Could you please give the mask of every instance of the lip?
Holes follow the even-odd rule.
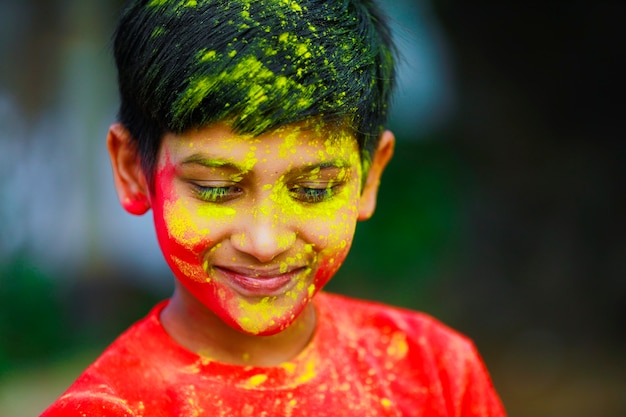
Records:
[[[290,268],[287,272],[282,273],[277,269],[257,269],[217,266],[214,266],[213,269],[227,280],[231,287],[243,295],[257,297],[275,296],[285,292],[292,286],[296,279],[307,268],[301,267]]]

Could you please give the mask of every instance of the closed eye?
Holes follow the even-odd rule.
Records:
[[[244,192],[241,188],[235,185],[211,186],[207,186],[196,184],[192,184],[193,186],[194,194],[202,201],[214,203],[223,203],[234,199],[240,196]]]
[[[333,184],[328,184],[323,187],[310,187],[299,185],[294,186],[289,189],[289,194],[295,199],[307,203],[320,203],[331,199],[342,185],[341,183],[331,183]]]

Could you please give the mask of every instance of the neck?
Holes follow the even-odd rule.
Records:
[[[316,324],[316,312],[311,302],[296,320],[285,330],[275,335],[269,336],[256,336],[243,333],[231,327],[225,323],[209,309],[201,303],[180,284],[176,282],[176,289],[169,303],[161,313],[160,319],[166,331],[174,340],[187,349],[194,352],[220,362],[248,366],[274,366],[292,359],[300,353],[309,342],[314,332]]]

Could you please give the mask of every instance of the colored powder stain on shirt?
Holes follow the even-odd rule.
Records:
[[[400,360],[407,356],[408,350],[408,346],[406,338],[406,334],[402,332],[394,332],[391,337],[389,345],[387,349],[387,354],[396,360]]]
[[[194,385],[190,385],[182,389],[187,401],[181,405],[181,414],[191,417],[198,417],[202,415],[204,411],[200,405],[200,401]]]
[[[301,376],[297,379],[296,383],[305,383],[311,380],[316,377],[317,373],[316,374],[317,363],[313,361],[310,361],[306,363],[305,368]]]
[[[264,383],[268,378],[268,376],[264,374],[258,374],[249,378],[245,387],[248,388],[255,388]]]
[[[286,371],[289,375],[293,375],[296,370],[297,366],[295,363],[291,362],[285,362],[279,365],[279,366]]]

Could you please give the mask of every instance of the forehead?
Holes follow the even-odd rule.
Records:
[[[214,154],[218,156],[229,156],[236,160],[243,151],[248,156],[255,156],[259,153],[270,155],[275,158],[283,160],[292,160],[305,157],[318,158],[358,156],[358,145],[355,137],[347,129],[334,126],[329,126],[322,123],[300,123],[280,127],[260,135],[242,134],[233,131],[227,123],[219,123],[188,131],[180,134],[168,133],[163,137],[162,150],[167,148],[167,153],[171,156],[179,155],[183,157],[196,153]]]

